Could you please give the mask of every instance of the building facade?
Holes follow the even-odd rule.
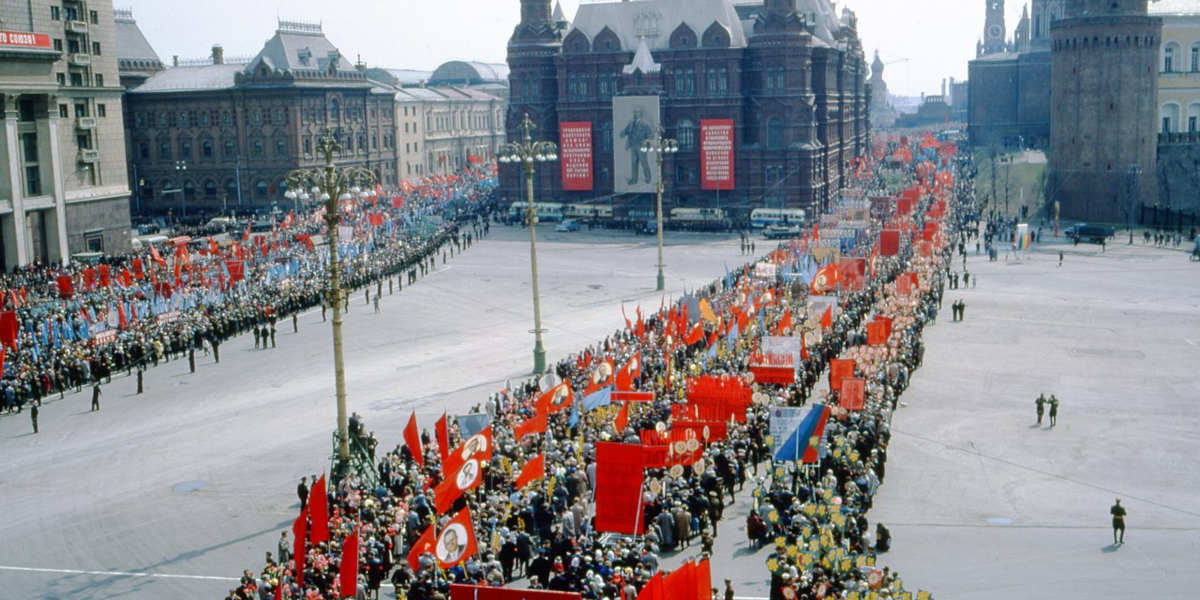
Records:
[[[1147,14],[1147,0],[1069,0],[1064,17],[1052,23],[1052,126],[1049,162],[1049,197],[1059,202],[1063,218],[1122,223],[1134,218],[1135,205],[1153,202],[1157,195],[1157,112],[1159,47],[1162,33],[1162,19]]]
[[[316,146],[326,131],[335,135],[344,150],[336,157],[338,165],[368,168],[385,188],[398,185],[399,169],[396,141],[395,89],[366,78],[364,66],[350,64],[315,24],[281,21],[276,32],[257,55],[245,63],[228,63],[220,46],[215,46],[209,60],[176,62],[128,92],[126,102],[130,170],[137,184],[134,196],[135,213],[146,215],[166,215],[191,221],[218,214],[287,210],[293,202],[285,199],[284,177],[292,170],[324,164]]]
[[[572,23],[551,14],[550,0],[521,0],[521,19],[509,43],[510,95],[506,126],[510,140],[522,136],[519,126],[527,113],[535,124],[534,139],[560,141],[560,123],[587,123],[590,130],[590,189],[564,190],[560,169],[544,167],[536,170],[535,194],[542,201],[613,203],[615,215],[634,210],[644,214],[652,203],[651,193],[620,193],[614,160],[619,145],[627,144],[614,124],[614,101],[627,96],[657,96],[664,135],[679,141],[680,152],[665,159],[665,207],[721,207],[744,213],[756,205],[825,208],[849,182],[851,160],[867,152],[869,132],[867,70],[854,14],[846,9],[839,15],[828,0],[766,0],[758,3],[728,0],[649,0],[641,2],[606,2],[581,5]],[[732,121],[732,186],[706,190],[701,146],[705,121]],[[524,182],[518,166],[501,167],[502,196],[511,202],[523,198]]]
[[[1048,148],[1050,135],[1051,63],[1049,25],[1064,9],[1063,0],[1033,0],[1032,15],[1024,13],[1011,39],[1007,41],[1003,23],[1003,2],[999,0],[985,0],[985,9],[988,15],[983,38],[978,47],[977,58],[968,63],[967,107],[968,139],[976,147],[1014,148],[1019,147]]]
[[[868,84],[870,91],[870,125],[873,130],[877,131],[890,128],[895,124],[898,115],[889,100],[889,91],[888,86],[883,77],[885,64],[880,57],[877,50],[871,65],[870,76]]]
[[[129,187],[126,175],[122,114],[122,92],[119,82],[111,0],[33,0],[20,3],[0,2],[0,106],[3,117],[0,142],[0,259],[6,269],[35,262],[69,261],[72,254],[84,252],[124,253],[130,247]]]
[[[1156,209],[1200,217],[1200,4],[1190,0],[1162,0],[1151,5],[1150,12],[1163,20],[1163,28],[1160,61],[1158,110],[1159,114],[1158,174],[1159,188]]]

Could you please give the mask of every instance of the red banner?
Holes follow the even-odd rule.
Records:
[[[51,40],[49,35],[26,32],[0,31],[0,46],[28,48],[42,48],[49,49],[51,46]]]
[[[851,378],[842,379],[839,397],[839,402],[842,407],[848,410],[857,411],[863,409],[865,402],[865,380],[861,378]]]
[[[560,157],[562,184],[564,191],[593,191],[592,152],[592,122],[583,122],[564,122],[560,124]]]
[[[643,517],[641,503],[641,493],[644,475],[643,466],[643,450],[642,445],[598,442],[596,446],[596,482],[595,497],[596,501],[595,530],[602,532],[611,532],[636,535],[641,533]]]
[[[854,377],[855,365],[855,361],[846,359],[835,359],[830,361],[829,375],[830,381],[830,390],[837,391],[841,389],[841,380]]]
[[[735,128],[733,119],[702,119],[700,128],[702,190],[735,190],[735,170],[734,155]]]
[[[888,323],[880,321],[867,323],[866,329],[868,345],[875,346],[886,345],[888,336]]]
[[[889,230],[880,231],[880,254],[883,256],[893,256],[899,254],[900,240],[900,234],[899,230]]]
[[[450,584],[450,600],[580,600],[582,596],[578,593],[520,589],[511,589],[486,586],[478,586],[459,584]]]

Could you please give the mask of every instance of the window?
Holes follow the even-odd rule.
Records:
[[[306,156],[311,156],[312,152],[312,138],[309,136],[305,136],[303,139],[303,151]]]
[[[1162,133],[1170,133],[1171,129],[1171,122],[1169,117],[1163,117],[1162,120]]]
[[[40,178],[38,141],[36,133],[24,133],[20,135],[22,150],[22,163],[24,167],[25,179],[26,196],[40,196],[42,191]]]
[[[61,20],[61,14],[59,6],[51,6],[50,9],[51,20],[56,21]]]
[[[781,67],[771,67],[766,72],[766,89],[782,91],[785,87],[784,74],[784,69]]]
[[[142,198],[149,199],[153,199],[155,195],[154,188],[152,182],[148,181],[144,181],[140,183],[140,194]]]
[[[330,108],[329,112],[331,121],[339,121],[341,116],[340,105],[339,101],[336,99],[332,99],[330,103]]]
[[[1164,49],[1163,64],[1163,73],[1169,73],[1173,72],[1175,50],[1174,46],[1169,46]]]
[[[287,144],[286,140],[282,139],[277,139],[275,145],[275,152],[277,157],[285,157],[287,154]]]
[[[69,21],[74,21],[79,20],[77,10],[73,7],[64,7],[64,11],[65,19]]]
[[[766,123],[766,131],[767,147],[771,149],[781,149],[784,144],[784,135],[782,119],[775,117],[769,117]]]
[[[61,52],[63,49],[63,40],[59,39],[53,39],[53,46],[54,50]]]
[[[90,23],[94,25],[98,25],[99,23],[98,12],[93,10],[94,11],[90,11],[89,16]]]
[[[66,86],[66,78],[64,73],[56,73],[56,79],[58,86]]]
[[[92,42],[92,55],[101,55],[101,46],[99,42]]]
[[[107,114],[106,113],[106,104],[97,104],[97,114],[99,117],[106,118]]]
[[[233,198],[239,198],[238,187],[238,183],[234,180],[231,179],[226,181],[225,186],[225,192],[228,197]]]
[[[95,74],[95,87],[104,87],[104,79],[102,74]]]
[[[85,103],[77,103],[74,105],[75,111],[75,115],[77,118],[89,116],[88,105]]]
[[[84,240],[88,252],[103,252],[103,233],[92,233],[90,234],[86,234]]]
[[[90,135],[86,133],[82,133],[77,135],[77,144],[80,149],[91,149]]]
[[[1200,72],[1200,44],[1192,46],[1191,51],[1190,69],[1192,73]]]
[[[192,159],[192,144],[190,138],[181,137],[179,141],[180,155],[181,159]]]
[[[64,104],[59,104],[59,118],[69,118],[69,112],[68,105]]]
[[[235,157],[235,147],[233,141],[228,139],[223,141],[223,150],[225,158],[231,158]]]
[[[696,143],[696,128],[694,123],[689,120],[683,120],[678,123],[677,132],[679,146],[681,151],[694,151]]]
[[[80,52],[80,45],[78,40],[73,39],[69,39],[67,43],[68,52],[74,54]]]
[[[71,72],[70,75],[70,85],[73,87],[80,87],[84,86],[82,74],[77,72]]]
[[[265,152],[264,145],[261,140],[256,140],[253,145],[252,156],[255,157],[260,157],[264,156]]]
[[[191,181],[184,182],[183,189],[184,197],[189,200],[194,199],[196,194],[196,187],[195,183]]]
[[[148,160],[150,156],[149,147],[148,143],[144,142],[140,142],[138,145],[139,157],[144,160]]]
[[[202,156],[205,158],[212,158],[214,153],[212,141],[208,140],[202,141]]]
[[[255,192],[257,197],[264,198],[268,195],[269,191],[269,186],[266,181],[260,180],[255,183]]]
[[[215,182],[211,180],[206,180],[203,185],[204,195],[207,197],[215,197],[217,194],[217,186]]]
[[[1198,117],[1194,116],[1188,116],[1188,132],[1193,133],[1197,132],[1197,125]]]
[[[210,117],[210,113],[207,111],[202,111],[200,114],[200,125],[203,127],[209,127],[211,122]]]
[[[610,121],[606,121],[600,124],[598,132],[599,134],[599,142],[600,152],[606,155],[612,152],[612,145],[613,137],[612,124]]]
[[[172,158],[171,153],[170,144],[164,141],[160,142],[159,157],[159,161],[167,161]]]

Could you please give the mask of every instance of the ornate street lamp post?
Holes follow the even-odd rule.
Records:
[[[325,167],[291,171],[286,177],[287,192],[284,196],[294,200],[306,201],[311,198],[324,202],[329,244],[329,275],[326,296],[333,313],[332,324],[338,433],[338,458],[342,469],[348,468],[350,458],[342,335],[342,307],[347,298],[340,282],[339,240],[340,204],[356,198],[363,199],[373,194],[375,179],[371,171],[358,167],[335,167],[334,155],[343,149],[327,131],[325,135],[318,143],[318,151],[325,155]]]
[[[553,142],[545,141],[534,142],[532,138],[532,130],[537,127],[526,113],[519,129],[523,132],[521,141],[507,143],[500,147],[497,154],[499,162],[507,164],[521,163],[526,184],[526,220],[530,234],[530,250],[531,260],[535,342],[534,355],[534,374],[542,374],[545,370],[545,353],[542,336],[544,331],[541,322],[535,227],[538,221],[534,200],[534,183],[535,163],[557,161],[557,147]]]
[[[658,252],[657,275],[657,291],[663,291],[665,287],[663,253],[664,234],[663,229],[663,212],[662,201],[664,190],[663,164],[665,155],[677,153],[680,148],[676,140],[663,137],[663,131],[660,127],[655,138],[644,141],[641,147],[640,152],[656,156],[657,172],[657,240]]]

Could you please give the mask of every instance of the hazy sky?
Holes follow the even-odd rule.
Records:
[[[221,43],[227,56],[254,55],[274,32],[277,18],[322,22],[327,36],[352,60],[358,55],[371,66],[430,69],[447,60],[465,59],[504,63],[506,42],[519,18],[519,0],[208,0],[201,2],[178,0],[116,0],[117,7],[132,7],[138,23],[162,60],[169,63],[173,54],[185,58],[208,57],[212,44]],[[893,94],[939,93],[943,77],[966,78],[967,61],[974,57],[976,43],[983,29],[985,0],[845,0],[837,6],[849,6],[859,16],[859,29],[869,60],[877,48],[885,62],[900,61],[889,65],[884,76]],[[1009,0],[1007,26],[1010,34],[1021,14],[1022,4]],[[561,0],[568,17],[572,17],[581,0]]]

